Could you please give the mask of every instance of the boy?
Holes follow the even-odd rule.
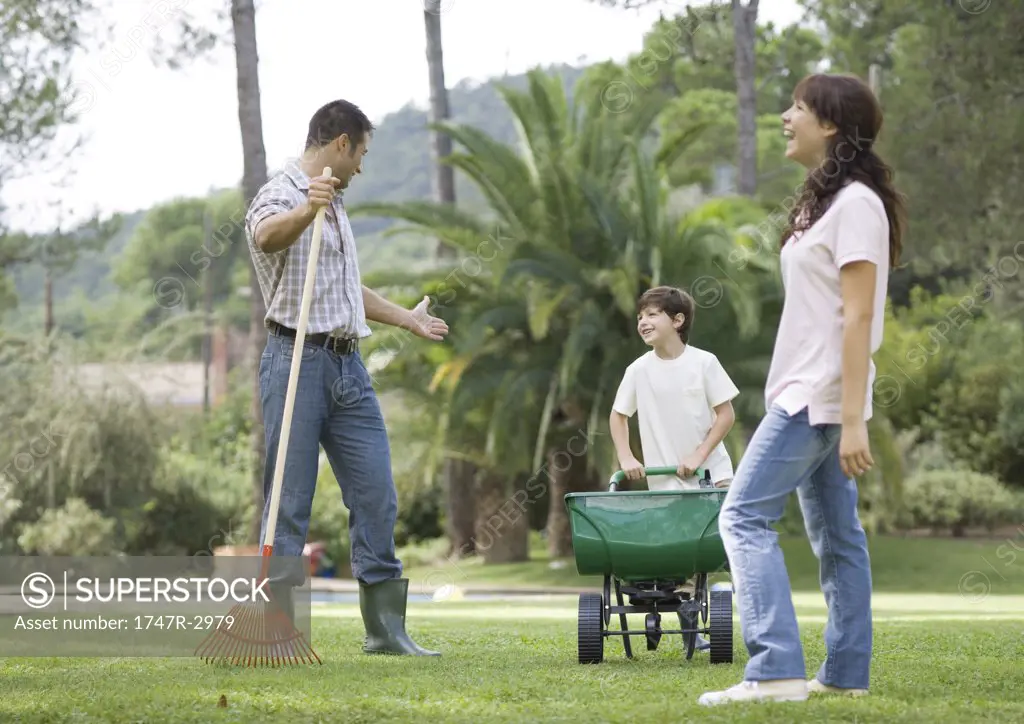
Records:
[[[715,355],[687,344],[694,317],[695,302],[689,294],[676,288],[661,286],[646,291],[638,300],[638,334],[651,349],[628,366],[617,392],[609,421],[620,468],[631,481],[644,477],[644,467],[677,467],[676,476],[649,476],[647,483],[650,490],[699,488],[695,470],[709,468],[714,487],[728,487],[733,475],[733,465],[722,441],[734,423],[735,417],[731,401],[740,393]],[[638,461],[630,449],[628,419],[637,412],[644,464]]]

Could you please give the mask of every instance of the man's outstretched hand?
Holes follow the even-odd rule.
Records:
[[[411,310],[412,322],[410,326],[411,331],[418,336],[433,341],[440,341],[446,336],[449,330],[447,323],[443,320],[430,314],[428,310],[429,302],[429,296],[424,296],[422,300]]]

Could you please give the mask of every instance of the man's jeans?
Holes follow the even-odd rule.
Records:
[[[846,688],[868,688],[872,647],[871,574],[865,534],[857,515],[857,484],[842,473],[838,454],[841,425],[810,425],[806,408],[790,418],[782,408],[774,405],[760,424],[740,462],[719,516],[720,533],[729,559],[740,614],[743,637],[750,656],[745,673],[746,680],[805,678],[805,664],[789,582],[777,534],[770,526],[781,518],[788,495],[796,489],[812,549],[820,561],[820,582],[828,607],[828,620],[825,631],[826,659],[816,676],[822,684]]]
[[[353,576],[369,585],[401,576],[402,564],[396,557],[393,534],[397,513],[397,497],[392,475],[389,442],[381,410],[369,375],[358,352],[341,356],[307,342],[303,347],[274,541],[274,556],[301,556],[306,539],[319,465],[319,451],[321,444],[339,483],[344,504],[348,507]],[[262,520],[261,537],[265,534],[289,376],[295,340],[271,333],[260,361],[259,374],[266,443],[264,482],[265,505]],[[275,560],[271,580],[301,585],[306,579],[299,557],[289,566]],[[291,569],[287,575],[280,572],[283,568]]]

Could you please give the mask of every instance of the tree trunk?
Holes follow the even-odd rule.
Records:
[[[255,514],[251,522],[250,535],[250,542],[259,542],[264,498],[263,492],[265,457],[265,438],[258,370],[259,361],[266,343],[266,331],[264,327],[265,308],[256,273],[250,262],[250,288],[252,288],[250,306],[250,349],[249,362],[253,389],[250,409],[251,429],[250,449],[252,498]]]
[[[741,0],[732,0],[735,54],[734,71],[737,89],[738,117],[738,190],[741,195],[754,196],[757,187],[756,84],[755,47],[758,0],[749,0],[745,6]]]
[[[426,54],[428,69],[430,97],[429,124],[447,121],[450,117],[449,101],[445,83],[441,26],[441,0],[424,0],[424,19],[426,35]],[[452,139],[446,134],[436,130],[430,130],[431,154],[434,167],[433,182],[434,197],[441,203],[455,205],[454,169],[441,161],[452,153]],[[439,241],[437,247],[438,257],[454,256],[454,252]]]
[[[45,306],[44,327],[46,337],[51,334],[53,327],[53,273],[50,267],[46,266],[44,273],[44,290]]]
[[[881,83],[881,66],[876,63],[872,63],[869,67],[869,85],[872,91],[880,101]]]
[[[267,179],[267,168],[262,129],[254,0],[233,0],[231,5],[237,78],[238,111],[243,151],[243,201],[246,209]],[[251,438],[252,492],[255,511],[250,532],[250,541],[259,542],[263,503],[263,472],[265,452],[264,430],[258,376],[258,365],[266,340],[266,331],[264,327],[265,306],[255,269],[250,258],[250,359],[253,389],[251,409],[252,429]]]
[[[447,500],[446,533],[449,539],[449,555],[456,557],[467,557],[475,554],[476,515],[475,492],[476,467],[472,462],[451,458],[444,460],[444,476]]]
[[[599,489],[596,479],[587,473],[587,448],[580,451],[574,441],[582,439],[576,436],[565,445],[549,450],[546,473],[549,481],[550,498],[547,525],[547,535],[548,551],[550,559],[568,558],[573,556],[571,532],[565,504],[565,495],[571,492],[585,492]]]
[[[476,512],[474,497],[475,466],[467,462],[445,459],[444,464],[444,483],[447,497],[448,519],[448,532],[451,554],[458,556],[473,555],[475,547],[474,540]],[[428,121],[432,124],[449,120],[450,113],[444,73],[441,21],[441,0],[424,0],[424,18],[430,101]],[[433,166],[432,182],[434,198],[438,203],[456,205],[454,169],[442,161],[452,153],[452,140],[447,134],[431,129],[431,155]],[[452,258],[456,253],[438,240],[436,250],[437,258]]]
[[[506,483],[509,478],[496,471],[480,471],[477,478],[477,514],[474,537],[475,550],[483,559],[485,564],[524,562],[529,559],[529,521],[525,505],[526,495],[524,490],[509,491]]]
[[[204,328],[202,344],[203,374],[203,413],[208,413],[211,406],[211,389],[210,372],[212,360],[212,318],[213,262],[202,271],[203,299],[203,312]],[[208,207],[204,207],[203,216],[203,245],[211,244],[211,221]]]

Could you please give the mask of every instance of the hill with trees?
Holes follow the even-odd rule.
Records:
[[[347,203],[354,204],[428,200],[431,196],[431,161],[429,155],[427,112],[411,103],[384,117],[374,134],[372,163],[346,194]],[[150,209],[141,209],[123,216],[121,227],[102,250],[80,254],[73,268],[54,283],[53,298],[58,319],[62,324],[76,326],[67,315],[122,291],[115,280],[115,267]],[[526,74],[496,77],[483,83],[465,81],[452,87],[449,91],[453,122],[474,126],[503,143],[516,143],[516,132],[512,116],[498,92],[499,85],[519,90],[526,88]],[[360,252],[360,263],[364,272],[405,266],[429,255],[433,242],[417,236],[390,238],[383,233],[396,222],[383,218],[359,218],[351,220]],[[42,328],[44,312],[44,269],[40,262],[18,265],[11,273],[18,307],[8,309],[4,325],[19,331]],[[460,208],[479,209],[484,206],[478,188],[462,176],[456,176],[456,190]],[[570,98],[574,87],[587,68],[561,65],[547,69],[562,79]]]

